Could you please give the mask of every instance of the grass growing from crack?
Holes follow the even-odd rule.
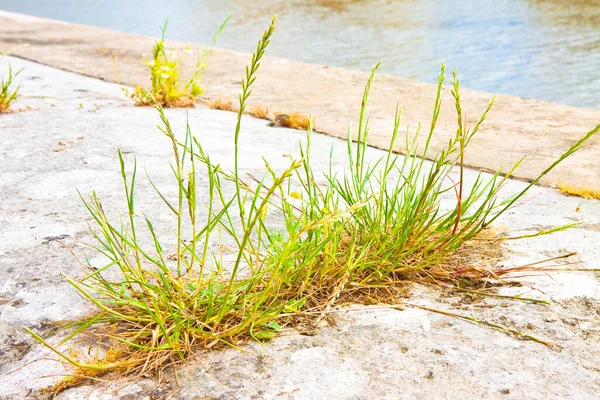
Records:
[[[150,71],[151,88],[147,90],[139,85],[131,90],[124,90],[127,96],[134,100],[135,104],[139,106],[153,105],[157,103],[164,107],[190,107],[194,105],[198,96],[205,92],[201,85],[201,79],[218,36],[224,28],[230,17],[227,17],[217,30],[213,38],[213,42],[209,48],[203,50],[197,60],[195,69],[187,80],[182,83],[181,72],[182,58],[178,58],[175,52],[165,48],[165,36],[168,23],[168,19],[161,29],[161,39],[155,42],[152,52],[152,57],[148,60],[144,60]],[[191,50],[188,45],[183,51],[191,54]]]
[[[19,86],[14,87],[14,79],[22,72],[23,68],[22,68],[15,72],[13,72],[12,68],[9,64],[8,69],[8,76],[0,81],[0,113],[6,113],[10,111],[10,107],[12,103],[18,96]],[[1,56],[0,59],[1,60],[4,56]]]
[[[372,162],[367,159],[368,120],[366,112],[371,83],[378,65],[374,68],[365,86],[355,144],[348,136],[347,147],[348,164],[343,174],[334,173],[331,160],[329,170],[321,176],[312,169],[310,125],[298,158],[290,157],[288,167],[278,171],[265,160],[265,173],[261,178],[242,174],[238,165],[242,116],[262,58],[275,28],[275,19],[259,41],[242,83],[234,142],[234,171],[227,171],[213,162],[188,125],[183,139],[178,140],[160,104],[155,104],[162,121],[161,130],[171,143],[173,151],[172,168],[178,195],[172,200],[149,181],[173,217],[175,248],[169,249],[151,221],[135,207],[136,164],[127,168],[123,155],[119,152],[120,165],[127,205],[126,218],[114,221],[107,215],[97,194],[82,198],[95,224],[96,251],[106,257],[107,263],[98,269],[83,263],[88,272],[82,279],[64,278],[98,310],[93,315],[67,325],[73,330],[62,342],[53,345],[28,328],[28,332],[77,369],[69,384],[110,371],[134,377],[158,371],[188,359],[194,352],[274,338],[285,326],[312,333],[333,313],[335,304],[379,303],[427,309],[474,322],[530,339],[546,343],[527,334],[467,316],[449,313],[404,302],[401,296],[413,281],[462,290],[476,291],[510,273],[531,271],[533,267],[505,269],[496,265],[499,243],[488,227],[549,171],[580,148],[600,127],[587,133],[526,188],[502,201],[497,194],[517,166],[486,178],[482,173],[468,189],[463,184],[463,155],[493,105],[493,99],[474,126],[468,129],[462,110],[459,79],[453,74],[452,89],[457,115],[456,134],[431,162],[417,156],[417,135],[406,135],[404,157],[391,152],[399,136],[401,109],[397,107],[389,150],[383,158]],[[93,337],[97,353],[83,352],[77,356],[61,351],[60,347],[78,337]],[[430,128],[426,133],[425,156],[436,128],[445,73],[442,64]],[[202,214],[198,206],[200,173],[204,176],[206,211]],[[460,180],[453,183],[449,173],[458,166]],[[450,196],[453,206],[442,206],[442,198]],[[548,231],[566,230],[570,225]]]

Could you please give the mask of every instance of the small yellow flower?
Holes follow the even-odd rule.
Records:
[[[148,65],[151,67],[153,67],[155,64],[154,60],[150,60],[149,62],[148,60]]]
[[[297,199],[301,199],[301,194],[297,192],[292,192],[288,195],[291,197]]]
[[[187,45],[184,50],[184,52],[188,54],[192,54],[193,53],[189,45]]]
[[[329,213],[330,211],[325,207],[320,210],[325,214]]]

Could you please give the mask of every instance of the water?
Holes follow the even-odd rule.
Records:
[[[233,13],[233,18],[219,39],[218,46],[246,52],[252,52],[257,40],[273,14],[278,13],[278,28],[268,53],[275,56],[320,64],[368,70],[378,61],[383,61],[381,71],[426,82],[435,82],[440,61],[444,59],[449,69],[457,68],[463,86],[489,92],[510,94],[584,107],[600,109],[600,0],[392,0],[386,1],[350,0],[344,1],[322,0],[182,0],[160,1],[153,0],[103,1],[67,0],[0,0],[0,9],[148,35],[158,36],[160,24],[169,17],[168,38],[192,42],[208,43],[215,29],[228,13]]]

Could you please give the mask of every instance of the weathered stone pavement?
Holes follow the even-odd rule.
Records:
[[[133,86],[148,83],[147,69],[140,56],[151,51],[154,39],[144,36],[0,11],[0,53],[25,44],[29,46],[17,48],[14,54],[20,57],[76,73]],[[485,127],[470,144],[471,150],[464,159],[467,165],[483,170],[497,170],[507,164],[513,164],[528,155],[515,177],[531,180],[581,137],[600,123],[600,110],[578,108],[509,95],[498,95],[493,111],[488,117]],[[250,105],[267,106],[272,112],[312,114],[316,117],[316,129],[332,136],[346,138],[348,123],[357,124],[363,89],[368,76],[367,72],[311,64],[271,57],[267,55],[261,62],[260,78],[254,86]],[[376,74],[369,100],[371,128],[368,144],[387,150],[392,130],[396,102],[404,107],[401,132],[409,125],[413,131],[420,120],[423,124],[422,136],[427,134],[437,86],[390,75]],[[251,55],[223,49],[215,49],[203,78],[207,91],[203,96],[208,102],[220,98],[236,100],[241,78]],[[577,186],[587,186],[600,191],[600,136],[596,136],[586,148],[542,179],[541,184],[553,187],[560,181]],[[444,106],[439,118],[431,145],[431,155],[440,150],[456,132],[457,123],[449,85],[453,66],[449,64],[446,79]],[[475,123],[494,94],[463,89],[461,96],[467,121]],[[184,59],[183,68],[188,71],[195,66],[195,57],[189,56]],[[167,45],[180,51],[188,44],[169,40]],[[191,48],[197,55],[203,47],[191,43]],[[396,150],[402,151],[404,142],[398,141]],[[277,30],[271,40],[278,41]],[[266,28],[270,22],[267,18],[264,22]],[[263,33],[257,31],[255,40]],[[374,58],[373,65],[380,61]]]
[[[250,344],[244,352],[230,351],[202,354],[178,370],[179,391],[176,380],[169,376],[158,388],[149,378],[129,385],[100,383],[67,390],[57,399],[143,399],[172,397],[182,399],[490,399],[596,399],[600,390],[600,286],[595,273],[563,273],[526,278],[532,283],[503,292],[551,299],[553,304],[549,306],[491,298],[476,299],[444,297],[432,289],[415,287],[412,302],[471,316],[527,332],[556,344],[551,348],[453,318],[414,309],[401,311],[375,307],[341,313],[338,325],[326,328],[314,336],[286,335],[264,345]],[[83,243],[91,241],[87,225],[90,220],[75,190],[88,194],[95,189],[112,215],[125,209],[116,149],[121,147],[130,163],[134,156],[159,187],[173,187],[168,163],[171,151],[169,142],[156,128],[160,118],[152,108],[135,108],[116,85],[10,57],[0,64],[1,72],[9,61],[14,67],[26,66],[20,78],[22,97],[14,106],[31,110],[0,116],[0,399],[40,398],[38,390],[56,381],[65,370],[48,351],[33,342],[20,327],[42,327],[49,322],[75,318],[87,312],[88,307],[59,275],[81,276],[81,270],[66,246],[78,256],[100,261]],[[600,268],[600,203],[564,196],[552,189],[535,187],[521,204],[498,221],[498,228],[515,235],[580,220],[584,222],[579,228],[549,236],[507,243],[506,266],[521,265],[577,250],[578,267]],[[284,153],[298,154],[296,141],[304,139],[304,132],[267,127],[265,121],[248,117],[243,120],[241,159],[244,172],[260,173],[263,154],[277,167],[288,165]],[[176,131],[183,134],[187,112],[193,132],[206,147],[214,161],[231,168],[235,114],[198,107],[190,110],[166,110]],[[137,205],[165,232],[169,232],[168,211],[139,173]],[[315,133],[312,157],[322,169],[327,167],[331,145],[334,149],[336,168],[344,165],[345,142]],[[506,194],[520,190],[526,183],[510,180],[505,189]],[[383,153],[369,148],[369,157],[376,158]],[[466,178],[472,182],[477,172],[468,170]]]

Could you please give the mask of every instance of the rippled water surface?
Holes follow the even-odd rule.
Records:
[[[382,72],[434,83],[440,60],[444,59],[449,68],[458,68],[463,86],[491,92],[511,94],[584,107],[600,109],[600,0],[394,0],[384,1],[350,0],[344,1],[322,0],[182,0],[160,1],[153,0],[103,1],[69,0],[0,0],[0,9],[142,34],[158,36],[160,22],[169,17],[168,37],[185,41],[207,43],[217,25],[231,12],[234,17],[219,39],[218,46],[250,53],[273,14],[278,13],[278,29],[269,50],[270,55],[310,62],[366,70],[382,59]]]

